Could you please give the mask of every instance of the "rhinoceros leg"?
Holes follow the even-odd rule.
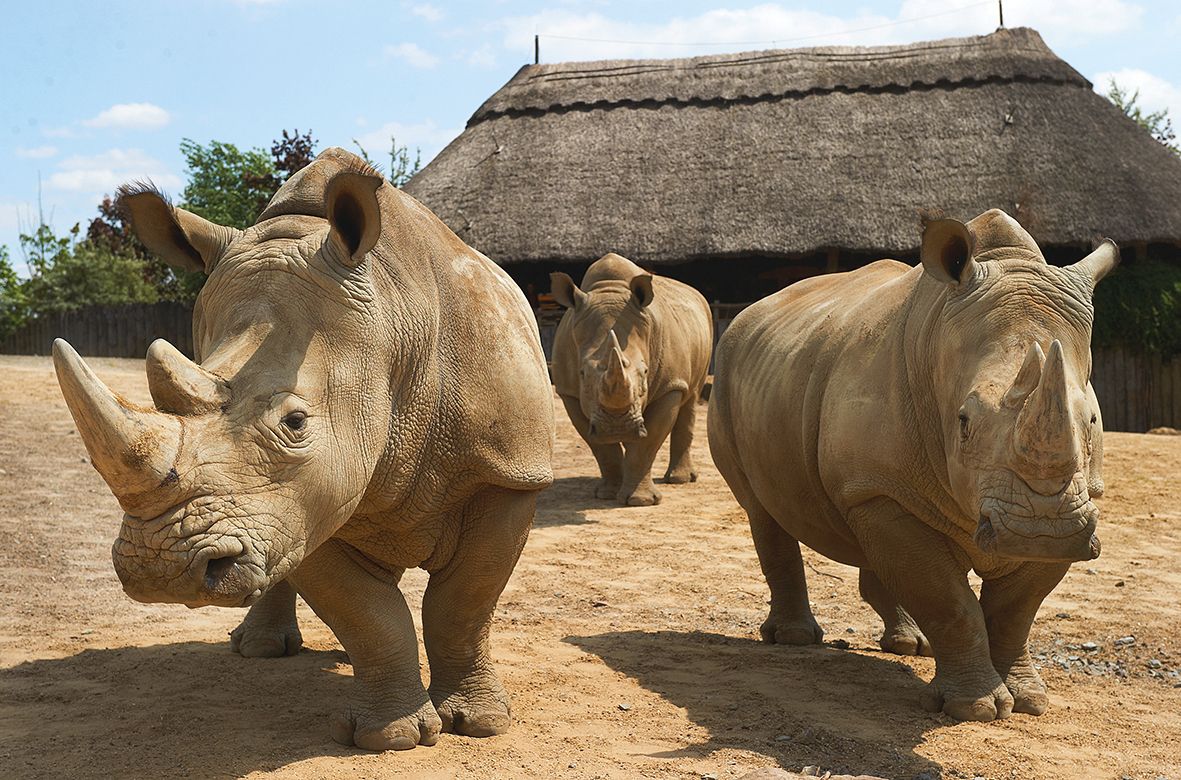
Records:
[[[1069,567],[1069,563],[1028,562],[1003,577],[983,581],[980,601],[987,627],[992,662],[1014,698],[1013,711],[1041,715],[1049,705],[1046,690],[1028,652],[1028,635],[1035,615],[1043,600],[1061,580]]]
[[[332,719],[331,734],[337,742],[369,750],[408,749],[418,744],[431,745],[437,741],[442,724],[422,684],[418,661],[418,644],[411,615],[397,584],[402,571],[381,569],[339,541],[330,539],[308,555],[292,575],[296,589],[314,611],[333,631],[348,654],[353,667],[355,689],[352,704]]]
[[[988,635],[981,607],[967,580],[967,564],[954,555],[948,538],[912,515],[895,502],[882,498],[854,508],[847,519],[875,573],[929,639],[936,662],[936,673],[923,698],[923,706],[932,711],[941,711],[960,720],[988,721],[1009,716],[1015,701],[991,663]]]
[[[445,731],[478,737],[504,733],[510,725],[509,698],[494,671],[490,652],[490,627],[495,606],[517,562],[535,512],[536,493],[489,487],[475,496],[462,513],[462,531],[453,556],[442,568],[432,570],[423,600],[422,615],[424,642],[430,667],[430,696],[435,704]]]
[[[670,436],[670,454],[669,465],[665,475],[665,482],[671,484],[681,484],[695,481],[699,478],[692,459],[691,446],[693,441],[696,416],[697,397],[693,395],[681,406]]]
[[[302,645],[302,637],[298,627],[295,609],[296,590],[288,581],[283,580],[271,588],[257,603],[252,606],[243,621],[230,634],[231,650],[245,657],[279,657],[298,653]]]
[[[561,398],[573,425],[578,433],[588,444],[599,466],[601,478],[595,490],[596,499],[615,499],[619,491],[623,472],[623,446],[619,443],[593,443],[588,440],[589,422],[582,410],[579,399],[575,397],[562,395]]]
[[[646,437],[626,443],[623,464],[623,479],[618,495],[618,501],[629,506],[650,506],[660,503],[661,495],[654,485],[651,475],[652,466],[661,447],[673,428],[685,394],[680,391],[672,391],[657,399],[644,410],[644,420],[647,433]]]
[[[902,607],[871,570],[860,568],[859,590],[862,597],[882,618],[885,628],[879,642],[883,650],[896,654],[928,656],[932,655],[930,644],[910,615]]]
[[[810,609],[806,580],[799,543],[755,500],[748,498],[746,508],[753,538],[762,570],[771,592],[771,602],[769,616],[759,629],[764,642],[778,644],[801,645],[820,643],[824,635]]]

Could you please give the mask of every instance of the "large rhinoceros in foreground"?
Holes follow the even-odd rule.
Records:
[[[1028,655],[1027,636],[1038,607],[1071,563],[1099,555],[1094,498],[1101,494],[1102,425],[1090,378],[1093,286],[1118,264],[1118,249],[1109,241],[1070,268],[1049,267],[1031,236],[1003,212],[992,210],[967,223],[941,219],[925,226],[919,267],[883,260],[856,271],[802,281],[744,310],[719,342],[708,429],[714,461],[748,515],[758,555],[773,598],[762,634],[768,642],[802,644],[821,641],[821,632],[810,612],[799,542],[835,560],[860,568],[860,592],[885,622],[882,648],[898,653],[934,653],[937,670],[923,703],[960,719],[988,721],[1017,711],[1039,715],[1047,706],[1046,690]],[[973,568],[985,582],[978,600],[965,576]]]
[[[161,340],[147,353],[147,378],[155,408],[140,408],[111,393],[64,341],[53,346],[60,386],[95,465],[126,512],[112,558],[126,592],[138,600],[253,607],[231,641],[246,657],[291,654],[301,645],[294,610],[297,591],[336,634],[354,664],[354,703],[332,722],[334,739],[368,749],[401,749],[435,742],[441,729],[478,737],[501,732],[509,725],[508,697],[492,669],[488,634],[493,610],[527,537],[538,490],[551,482],[552,400],[534,318],[517,286],[486,258],[467,247],[427,210],[342,149],[329,149],[282,187],[252,228],[242,231],[216,225],[169,204],[152,189],[125,189],[120,203],[143,244],[170,264],[210,274],[195,307],[194,331],[198,365]],[[431,572],[422,607],[423,638],[430,667],[430,694],[422,687],[414,622],[397,585],[404,569],[419,566]]]
[[[627,259],[610,252],[589,267],[579,288],[566,273],[551,273],[553,297],[566,308],[554,337],[552,369],[554,385],[578,434],[587,441],[602,473],[595,495],[633,506],[655,505],[662,498],[651,480],[651,469],[660,447],[671,434],[669,463],[664,481],[674,485],[697,480],[691,452],[697,404],[707,376],[712,345],[712,318],[708,303],[695,289],[678,281],[649,274]]]

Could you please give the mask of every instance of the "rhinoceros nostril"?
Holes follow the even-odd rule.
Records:
[[[218,586],[222,583],[228,574],[234,567],[237,555],[229,556],[211,559],[207,562],[204,578],[204,582],[206,589],[212,591],[217,590]]]

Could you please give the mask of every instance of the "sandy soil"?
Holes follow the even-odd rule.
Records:
[[[349,695],[351,668],[331,633],[301,604],[306,650],[291,659],[244,660],[229,652],[226,636],[242,612],[135,604],[122,594],[108,557],[121,512],[88,462],[45,359],[0,357],[0,778],[277,776],[287,778],[406,777],[733,778],[760,766],[818,767],[890,777],[1080,778],[1181,778],[1181,484],[1181,437],[1114,434],[1108,436],[1108,496],[1102,503],[1103,558],[1074,568],[1040,613],[1033,635],[1053,707],[1044,717],[1019,716],[994,724],[958,724],[919,709],[919,691],[934,672],[930,659],[901,659],[877,651],[877,618],[856,596],[856,572],[806,552],[815,611],[827,633],[825,645],[802,649],[766,646],[756,640],[768,598],[743,516],[709,461],[702,422],[697,450],[703,478],[694,485],[665,488],[661,506],[626,510],[589,498],[595,466],[589,452],[560,414],[556,485],[543,495],[535,528],[497,614],[495,646],[499,669],[513,697],[515,724],[508,736],[479,740],[444,735],[436,747],[374,756],[339,747],[328,738],[327,715]],[[127,397],[147,400],[140,361],[97,360],[99,374]],[[412,607],[420,600],[425,577],[414,571],[403,581]]]

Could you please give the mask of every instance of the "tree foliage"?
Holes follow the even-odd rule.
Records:
[[[241,150],[233,144],[214,140],[203,146],[188,138],[181,140],[180,149],[185,158],[188,182],[181,196],[182,207],[216,223],[244,229],[253,224],[281,182],[270,155],[260,149]]]
[[[1181,268],[1178,264],[1150,256],[1146,261],[1123,266],[1097,286],[1094,297],[1095,315],[1094,343],[1101,346],[1121,346],[1140,352],[1156,352],[1166,359],[1181,354]]]
[[[390,136],[390,172],[387,178],[395,187],[401,188],[415,175],[421,170],[421,151],[417,146],[415,150],[414,163],[410,162],[408,147],[398,144],[395,137]],[[369,155],[366,150],[356,138],[352,140],[363,160],[372,167],[377,168],[377,164]]]
[[[1109,79],[1107,97],[1113,103],[1130,118],[1148,132],[1153,138],[1181,157],[1181,147],[1177,143],[1168,108],[1153,112],[1145,112],[1138,104],[1140,90],[1131,91],[1119,85],[1114,79]]]

